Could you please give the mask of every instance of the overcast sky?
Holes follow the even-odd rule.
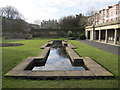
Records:
[[[25,18],[27,22],[32,23],[36,20],[37,20],[37,19],[41,21],[43,20],[54,19],[58,19],[65,16],[74,15],[81,13],[83,13],[85,15],[89,10],[94,8],[95,9],[99,9],[97,10],[101,9],[106,8],[110,5],[112,5],[117,4],[119,0],[0,0],[0,7],[4,7],[8,5],[10,6],[14,6]]]

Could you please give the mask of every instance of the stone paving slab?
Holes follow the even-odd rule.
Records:
[[[50,50],[50,47],[45,47],[41,53],[39,53],[41,54],[37,56],[43,58],[49,53]]]
[[[52,45],[53,43],[52,39],[51,41],[50,41],[42,46],[41,45],[40,49],[44,49],[45,48],[49,45]]]
[[[113,74],[110,73],[110,72],[94,61],[88,57],[84,57],[83,61],[84,60],[84,63],[85,63],[86,67],[88,67],[89,70],[96,75],[95,76],[113,76]],[[92,63],[88,63],[88,62],[92,62]],[[93,64],[93,62],[95,63]],[[87,63],[87,64],[86,64]]]
[[[39,48],[42,49],[43,49],[49,44],[48,43],[44,44],[44,45]]]
[[[65,71],[67,77],[68,76],[82,76],[82,75],[81,71]]]
[[[73,64],[78,63],[84,64],[83,63],[83,58],[77,55],[78,54],[74,52],[70,47],[66,47],[66,50],[68,54],[69,55],[71,60]]]
[[[48,41],[48,44],[53,44],[53,43],[52,39],[49,43]]]
[[[70,43],[68,43],[68,47],[73,48],[71,49],[76,49],[76,47]]]
[[[92,71],[95,75],[96,76],[114,76],[110,73],[108,72],[104,72],[100,71],[102,72],[98,71]]]
[[[52,72],[49,71],[47,72],[43,72],[45,73],[44,76],[66,76],[65,72],[63,71],[50,71]]]
[[[87,70],[88,71],[81,71],[83,77],[84,76],[94,76],[96,75],[92,72]]]
[[[32,72],[27,75],[30,76],[46,76],[44,77],[49,76],[66,76],[65,72],[63,71],[30,71]]]
[[[12,69],[14,71],[19,71],[23,70],[33,61],[34,57],[28,57],[28,58],[19,63],[19,64]]]
[[[64,41],[62,41],[62,46],[67,46],[67,43]]]
[[[20,77],[18,76],[28,76],[31,71],[23,71],[25,70],[17,71],[12,70],[10,71],[4,75],[7,76],[12,76],[12,77],[16,76]]]
[[[30,76],[34,76],[32,77],[37,76],[44,76],[45,74],[45,72],[38,72],[30,71],[32,72],[28,74],[28,78]]]

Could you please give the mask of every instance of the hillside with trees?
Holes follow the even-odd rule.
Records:
[[[85,29],[83,28],[87,25],[86,24],[87,17],[81,14],[78,15],[72,16],[70,16],[64,17],[59,20],[60,24],[60,28],[63,29],[73,29],[77,28],[78,30],[78,28]]]
[[[72,34],[72,36],[68,37],[71,39],[80,38],[79,36],[82,36],[80,34],[84,35],[85,28],[87,24],[87,17],[81,14],[73,16],[70,16],[64,17],[59,20],[60,28],[62,30],[66,30],[68,33],[67,37],[68,36],[69,36],[69,32],[73,33]]]
[[[14,7],[10,6],[7,6],[0,9],[0,13],[1,11],[0,15],[2,18],[2,36],[6,38],[6,39],[9,38],[23,38],[23,39],[27,37],[29,32],[32,28],[39,27],[39,25],[30,24],[24,20],[24,18],[22,14]]]

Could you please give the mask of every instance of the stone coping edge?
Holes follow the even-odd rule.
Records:
[[[40,47],[40,49],[43,49],[48,46],[53,44],[53,41],[49,41],[49,42]]]
[[[84,65],[83,58],[84,57],[80,57],[74,50],[69,47],[66,47],[66,51],[68,54],[70,58],[72,64],[75,65],[79,64]]]
[[[101,65],[98,64],[94,61],[88,57],[84,57],[83,60],[85,64],[88,68],[90,70],[80,71],[76,71],[78,70],[74,71],[67,70],[65,71],[38,71],[24,70],[24,69],[28,63],[29,62],[30,62],[35,58],[33,57],[28,57],[28,58],[24,60],[24,61],[19,64],[14,68],[7,73],[6,72],[5,77],[16,77],[20,78],[18,77],[34,78],[41,78],[41,80],[44,76],[45,78],[56,77],[71,78],[71,77],[76,78],[74,77],[78,78],[85,77],[91,77],[89,78],[96,77],[114,77],[113,74],[112,74],[101,66]],[[23,64],[23,63],[27,63],[27,64]]]

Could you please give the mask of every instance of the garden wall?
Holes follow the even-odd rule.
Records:
[[[75,35],[79,34],[84,33],[84,30],[72,29],[66,30],[64,29],[34,29],[30,31],[30,34],[32,34],[34,38],[35,37],[56,37],[54,38],[59,37],[67,37],[67,34],[69,30],[71,30],[74,34]]]

